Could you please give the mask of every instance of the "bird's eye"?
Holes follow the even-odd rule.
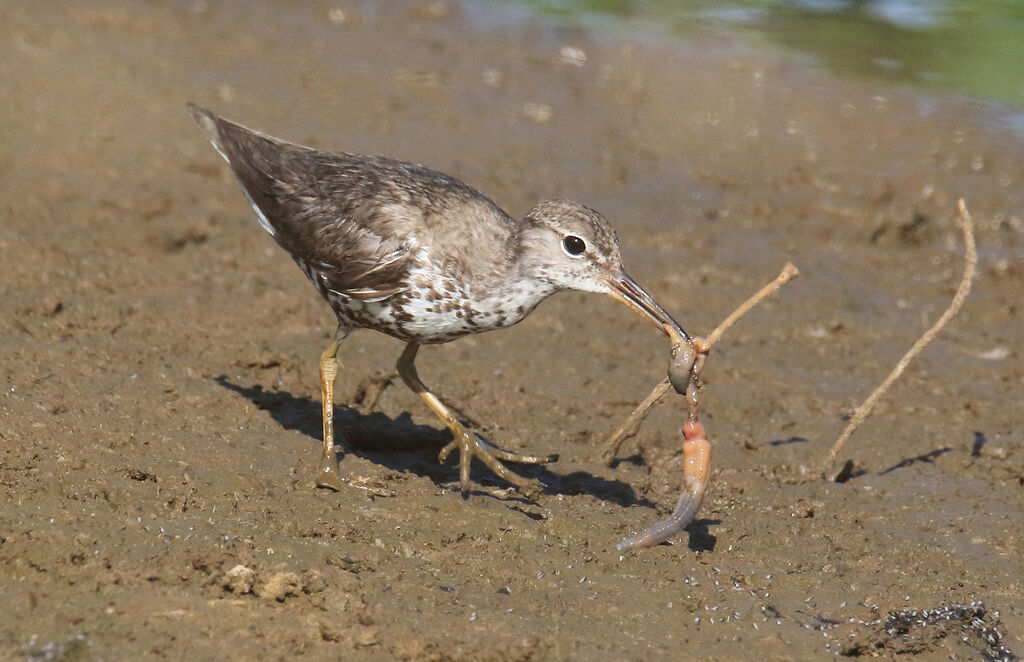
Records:
[[[563,249],[571,256],[580,256],[586,251],[586,245],[584,240],[577,236],[573,235],[568,235],[563,240]]]

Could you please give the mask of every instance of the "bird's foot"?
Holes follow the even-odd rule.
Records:
[[[321,458],[320,466],[316,481],[316,487],[329,489],[335,491],[341,491],[345,483],[340,476],[337,460],[333,452],[329,456],[325,455]]]
[[[362,476],[344,477],[340,474],[337,460],[333,453],[321,457],[320,467],[315,484],[316,488],[324,488],[337,492],[349,487],[364,490],[375,496],[395,496],[395,493],[382,487],[378,484],[371,484],[370,480]]]
[[[495,474],[516,486],[525,497],[533,501],[538,499],[543,490],[543,484],[536,480],[523,478],[505,467],[502,461],[530,464],[541,464],[555,462],[558,458],[557,454],[539,456],[518,454],[500,449],[490,444],[476,434],[459,425],[451,430],[456,438],[439,452],[439,461],[443,464],[454,449],[459,451],[460,486],[464,497],[469,491],[469,469],[472,458],[477,457]]]

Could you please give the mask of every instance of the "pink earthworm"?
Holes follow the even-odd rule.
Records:
[[[686,397],[689,418],[683,427],[684,482],[682,494],[673,512],[669,517],[618,543],[615,548],[620,552],[639,547],[650,547],[665,541],[682,531],[693,519],[700,507],[707,487],[711,458],[711,446],[704,427],[698,420],[700,405],[700,377],[712,343],[702,338],[694,338],[687,343],[680,337],[673,345],[669,370],[669,378],[676,391]]]
[[[694,420],[688,420],[683,429],[684,439],[683,445],[684,459],[684,490],[673,513],[667,519],[658,522],[634,536],[624,539],[616,545],[616,549],[621,552],[634,548],[653,546],[665,541],[679,533],[695,516],[702,502],[707,485],[711,458],[711,447],[702,424]]]

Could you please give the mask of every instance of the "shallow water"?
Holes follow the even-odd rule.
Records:
[[[671,0],[509,0],[539,12],[567,19],[601,23],[610,28],[644,34],[706,39],[711,36],[739,37],[752,48],[782,49],[805,58],[835,74],[887,85],[902,85],[922,89],[951,91],[982,99],[999,101],[1019,110],[1024,108],[1024,4],[1010,0],[765,0],[729,1],[693,0],[678,3]]]

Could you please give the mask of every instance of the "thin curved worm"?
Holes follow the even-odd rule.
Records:
[[[684,459],[684,490],[673,513],[666,519],[658,522],[634,536],[624,539],[616,545],[616,549],[621,552],[640,547],[650,547],[661,543],[681,532],[694,517],[699,509],[707,486],[711,455],[711,446],[706,437],[704,426],[697,421],[690,419],[683,427],[684,439],[683,445]]]

